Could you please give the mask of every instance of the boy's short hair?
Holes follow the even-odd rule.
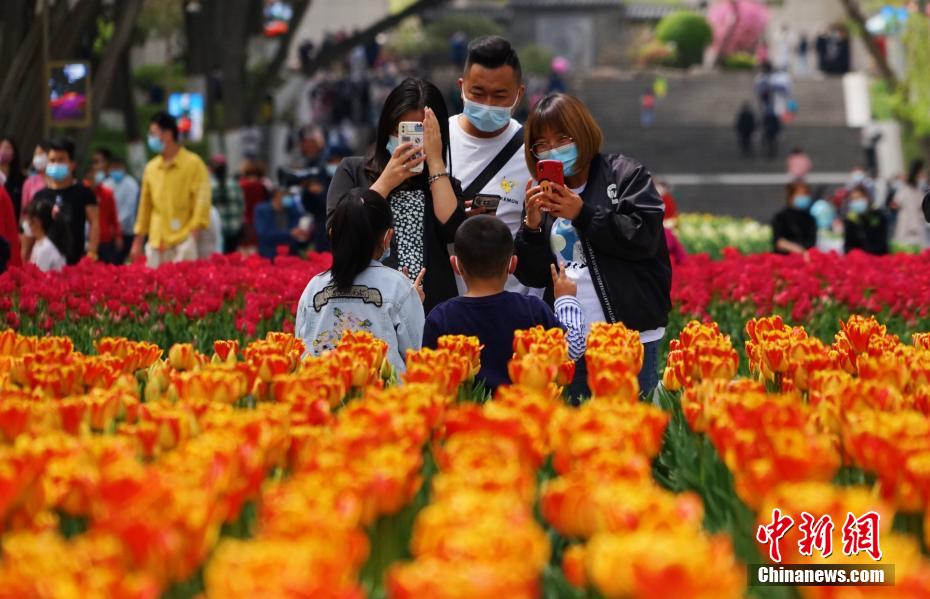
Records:
[[[76,147],[74,141],[67,137],[61,137],[53,140],[49,143],[49,151],[65,152],[68,156],[69,160],[74,161],[75,157]]]
[[[487,215],[479,215],[467,219],[457,230],[454,241],[454,250],[461,267],[468,276],[483,279],[490,279],[499,277],[506,271],[514,251],[513,237],[508,227],[498,217]]]

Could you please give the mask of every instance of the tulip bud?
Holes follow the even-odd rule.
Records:
[[[197,360],[194,349],[192,344],[188,343],[182,344],[174,344],[169,351],[169,363],[172,368],[181,371],[193,370],[197,365]]]

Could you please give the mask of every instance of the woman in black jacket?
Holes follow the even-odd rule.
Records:
[[[664,205],[650,174],[642,165],[625,156],[600,154],[603,135],[589,111],[579,99],[563,94],[550,94],[543,98],[532,111],[525,127],[526,160],[530,171],[535,173],[537,162],[543,159],[562,161],[566,186],[552,184],[549,193],[538,185],[527,190],[525,219],[516,239],[518,262],[516,276],[524,285],[547,288],[547,297],[551,298],[552,288],[550,265],[564,263],[569,276],[576,281],[587,329],[596,321],[619,322],[639,332],[644,348],[644,364],[639,376],[641,394],[650,395],[658,383],[658,352],[670,310],[671,266],[663,228]],[[571,392],[576,397],[587,392],[586,364],[580,360]]]
[[[860,250],[866,253],[876,255],[885,255],[889,253],[889,243],[888,238],[889,230],[887,217],[873,206],[867,189],[860,184],[852,190],[847,205],[847,212],[844,222],[844,252],[848,254],[854,250]]]
[[[448,249],[460,224],[465,220],[463,204],[459,201],[460,185],[449,177],[444,157],[449,155],[448,113],[441,92],[430,82],[408,78],[392,91],[386,99],[379,120],[376,143],[367,156],[344,158],[333,178],[327,196],[327,221],[331,220],[335,208],[341,201],[361,201],[361,193],[370,188],[390,204],[395,226],[395,230],[389,254],[381,260],[388,266],[405,272],[412,279],[425,269],[423,278],[424,308],[427,313],[436,305],[458,295],[455,279],[450,263]],[[408,144],[399,144],[398,125],[405,121],[422,122],[424,126],[424,147],[419,149]],[[419,164],[424,164],[422,173],[412,172]]]

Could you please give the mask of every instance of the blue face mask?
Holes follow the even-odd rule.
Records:
[[[399,140],[398,136],[390,135],[388,141],[385,146],[389,156],[393,156],[394,152],[399,144]]]
[[[805,211],[809,209],[811,205],[812,201],[810,196],[806,195],[799,195],[794,197],[793,203],[793,207],[797,209]]]
[[[384,263],[390,258],[391,254],[391,247],[388,243],[384,249],[383,253],[379,259],[380,263]]]
[[[577,161],[579,156],[577,146],[574,142],[564,146],[540,153],[538,158],[543,159],[557,160],[561,162],[563,166],[563,172],[565,176],[572,176],[576,174],[577,166]]]
[[[292,195],[288,194],[283,196],[282,200],[282,204],[284,207],[289,209],[298,206],[298,200]]]
[[[863,214],[868,211],[869,204],[868,200],[864,198],[858,198],[850,200],[848,208],[851,214]]]
[[[149,135],[147,139],[147,144],[150,151],[154,153],[159,154],[163,152],[165,147],[164,143],[161,138],[155,135]]]
[[[464,105],[464,113],[469,122],[480,131],[487,133],[499,131],[506,127],[510,122],[513,109],[516,107],[516,100],[511,107],[502,107],[485,105],[466,99],[463,93],[462,97]]]
[[[59,182],[66,180],[70,174],[70,170],[68,164],[58,163],[46,165],[45,174],[54,181]]]
[[[106,173],[102,171],[97,171],[94,176],[94,180],[97,185],[102,184],[106,179]]]
[[[338,163],[330,163],[326,165],[326,172],[330,178],[334,177],[338,169],[339,165]]]
[[[126,173],[122,170],[113,170],[110,172],[110,176],[115,183],[119,184],[125,177]]]

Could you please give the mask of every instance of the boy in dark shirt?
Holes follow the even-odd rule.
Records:
[[[468,291],[464,296],[451,299],[436,306],[427,317],[424,329],[423,347],[435,348],[440,336],[458,334],[478,337],[483,347],[481,354],[481,369],[476,377],[491,389],[510,382],[507,365],[513,354],[514,331],[541,325],[547,328],[568,328],[569,355],[574,361],[584,354],[584,321],[581,305],[575,297],[576,285],[565,275],[564,267],[560,273],[553,270],[557,316],[540,298],[504,291],[508,277],[516,268],[513,239],[508,227],[495,216],[480,215],[467,219],[456,232],[452,265],[455,272],[463,277]]]

